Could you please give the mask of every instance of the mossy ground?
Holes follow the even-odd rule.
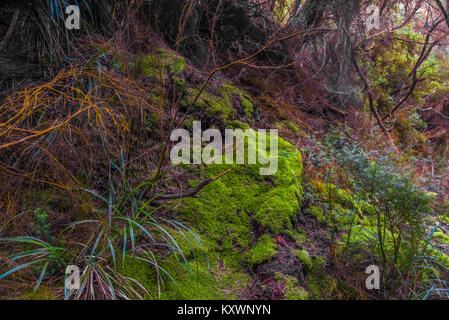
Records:
[[[267,261],[274,257],[277,253],[276,248],[277,247],[275,242],[269,235],[263,234],[265,235],[260,236],[253,248],[250,249],[245,255],[246,262],[251,266]]]
[[[308,300],[309,298],[309,294],[306,289],[302,288],[299,284],[298,279],[278,273],[276,273],[276,279],[279,281],[284,283],[284,299],[287,300]]]
[[[175,232],[171,232],[187,260],[187,264],[183,263],[183,259],[178,255],[176,258],[173,253],[168,259],[162,259],[158,265],[166,272],[159,272],[162,276],[160,280],[156,276],[155,267],[144,261],[131,257],[126,257],[124,264],[119,263],[119,272],[128,277],[135,279],[141,284],[150,292],[151,296],[145,296],[146,299],[155,299],[170,300],[174,299],[189,300],[204,300],[237,299],[250,280],[250,276],[243,272],[232,269],[227,269],[220,261],[215,258],[213,251],[209,250],[211,246],[207,241],[199,243],[196,238],[189,234],[182,235]]]
[[[32,289],[28,290],[17,298],[20,300],[55,300],[57,296],[53,289],[48,288],[50,287],[44,286],[40,286],[36,292]]]

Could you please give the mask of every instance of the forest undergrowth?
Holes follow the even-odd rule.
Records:
[[[374,1],[381,9],[381,30],[366,30],[368,1],[282,0],[265,1],[195,0],[149,1],[79,1],[82,19],[80,30],[65,29],[65,1],[10,2],[0,15],[6,21],[0,25],[0,121],[0,293],[1,299],[447,299],[449,295],[449,185],[448,174],[449,64],[446,41],[449,34],[449,7],[440,1]],[[170,162],[171,132],[179,127],[191,131],[195,120],[213,129],[252,129],[258,138],[257,129],[278,129],[278,170],[273,176],[260,176],[258,164],[218,164],[174,165]],[[374,265],[380,269],[380,289],[367,289],[365,268]],[[80,269],[80,289],[67,288],[66,267],[73,265]],[[260,145],[248,138],[248,145],[260,150]]]

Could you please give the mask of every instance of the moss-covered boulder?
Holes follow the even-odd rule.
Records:
[[[161,47],[157,47],[152,54],[144,56],[140,56],[136,57],[136,65],[138,65],[143,74],[148,77],[154,77],[158,78],[162,75],[167,73],[170,75],[179,75],[186,70],[186,62],[184,58],[178,55],[174,52],[168,50]]]
[[[228,122],[235,120],[243,120],[250,121],[254,110],[253,104],[249,95],[235,86],[234,86],[229,83],[224,83],[219,85],[215,93],[210,90],[204,90],[195,101],[195,99],[200,91],[200,87],[187,88],[187,94],[183,102],[185,105],[189,105],[193,103],[193,112],[208,121],[215,120],[223,124],[228,124]]]
[[[156,85],[150,95],[157,102],[162,95],[161,87],[157,85],[171,78],[182,93],[181,107],[192,105],[191,112],[183,126],[188,129],[193,120],[200,120],[211,127],[251,130],[254,135],[247,139],[245,150],[255,147],[260,162],[253,164],[223,164],[199,165],[194,168],[180,164],[179,169],[193,172],[198,178],[189,181],[190,187],[196,186],[203,179],[215,177],[230,169],[229,173],[206,186],[201,190],[197,197],[185,198],[176,203],[177,219],[194,230],[203,243],[203,247],[193,246],[183,246],[182,250],[192,267],[191,273],[179,267],[173,254],[160,262],[161,266],[176,279],[177,284],[168,281],[161,297],[169,299],[208,299],[237,298],[250,280],[247,270],[269,261],[277,255],[276,235],[292,232],[292,221],[300,212],[300,203],[303,197],[302,181],[303,177],[302,157],[297,148],[281,138],[276,137],[277,149],[270,148],[272,141],[265,133],[249,129],[248,123],[253,123],[254,106],[249,95],[229,82],[220,82],[208,85],[198,98],[194,101],[201,87],[186,82],[186,61],[175,53],[162,48],[156,48],[151,54],[133,57],[131,67],[139,74],[150,79]],[[153,291],[158,288],[157,278],[150,275],[140,261],[132,260],[123,272],[128,276],[135,278]],[[270,166],[269,160],[276,157],[276,170],[270,175],[263,175],[261,170]],[[290,278],[287,286],[293,295],[303,293],[292,288]],[[263,151],[258,138],[265,138],[266,144]],[[182,244],[184,239],[178,238],[177,242]]]
[[[309,293],[303,288],[299,285],[299,280],[291,276],[287,276],[280,273],[276,273],[276,278],[278,281],[283,283],[284,287],[284,299],[287,300],[308,300],[309,298]]]
[[[182,201],[181,217],[197,228],[202,236],[212,241],[215,246],[214,252],[229,266],[240,268],[245,261],[242,254],[252,247],[261,232],[279,234],[292,228],[292,220],[299,212],[299,204],[302,198],[302,160],[301,155],[295,147],[282,139],[278,137],[278,169],[273,175],[267,176],[260,175],[261,164],[245,164],[239,165],[217,164],[201,167],[198,174],[206,178],[212,178],[229,169],[233,171],[203,188],[198,198],[187,198]],[[256,141],[249,139],[248,146]]]
[[[245,255],[247,263],[251,266],[262,263],[269,260],[275,256],[277,252],[276,249],[277,246],[274,240],[269,235],[263,234],[258,240],[254,247],[249,250]]]

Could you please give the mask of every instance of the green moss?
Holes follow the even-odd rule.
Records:
[[[449,244],[449,236],[443,232],[440,228],[437,228],[434,233],[433,235],[433,239],[437,239],[444,243],[445,244]]]
[[[299,260],[302,264],[306,266],[310,269],[313,267],[313,263],[311,258],[306,250],[294,250]]]
[[[280,186],[275,188],[264,194],[256,200],[255,207],[259,208],[255,211],[254,220],[256,221],[261,225],[268,228],[272,232],[275,234],[280,234],[285,229],[292,228],[291,220],[300,210],[299,206],[300,192],[299,188],[295,185],[288,185],[286,186]]]
[[[232,106],[232,102],[230,101],[228,96],[221,96],[213,94],[203,91],[200,96],[196,101],[194,105],[195,108],[200,109],[207,111],[207,116],[212,118],[215,117],[219,119],[225,124],[230,118],[234,118],[235,112]],[[188,91],[188,97],[184,104],[189,105],[198,94],[200,89],[194,88],[189,88]]]
[[[282,120],[275,123],[275,127],[281,130],[287,130],[299,137],[307,137],[307,134],[302,130],[292,121],[284,120]]]
[[[126,256],[124,261],[118,261],[118,272],[123,276],[129,277],[137,281],[141,285],[149,292],[151,296],[143,295],[143,299],[157,299],[158,295],[156,290],[154,290],[156,281],[155,276],[155,272],[154,267],[147,262],[130,256]],[[141,292],[141,290],[138,291]]]
[[[292,241],[295,241],[298,246],[302,246],[307,240],[307,236],[304,230],[300,228],[299,229],[285,230],[283,230],[282,234],[284,235]]]
[[[200,192],[200,198],[190,198],[184,200],[183,214],[183,218],[189,219],[191,224],[196,226],[204,238],[208,239],[214,243],[217,250],[223,257],[226,263],[235,267],[239,266],[241,261],[241,255],[240,250],[235,250],[235,247],[242,248],[248,248],[251,243],[251,236],[250,213],[247,204],[257,197],[257,194],[266,192],[269,188],[268,184],[256,183],[248,169],[242,166],[213,165],[206,168],[206,177],[213,177],[223,172],[229,168],[233,168],[233,171],[207,186]]]
[[[18,300],[56,300],[57,296],[53,290],[46,286],[45,285],[41,285],[35,293],[34,289],[30,289],[26,291],[26,292],[19,296]]]
[[[280,273],[276,273],[275,276],[276,280],[284,283],[284,299],[287,300],[307,300],[309,299],[309,295],[307,291],[299,285],[299,280],[291,276],[287,276]]]
[[[225,124],[229,121],[236,119],[237,109],[235,106],[234,99],[237,98],[242,108],[243,113],[248,120],[250,119],[253,112],[253,105],[250,96],[236,87],[229,84],[224,84],[219,87],[219,93],[215,94],[208,91],[204,90],[196,101],[194,105],[197,109],[207,111],[207,116],[213,118],[217,118]],[[199,92],[200,88],[189,88],[187,91],[187,96],[183,104],[190,105]]]
[[[443,216],[442,215],[441,220],[442,220],[447,223],[449,224],[449,216],[447,215]]]
[[[169,66],[170,73],[177,75],[178,75],[185,71],[186,67],[186,62],[184,58],[177,56],[174,59],[173,63]]]
[[[294,185],[298,188],[298,192],[302,192],[302,175],[303,171],[302,162],[302,157],[299,151],[291,144],[283,139],[279,139],[279,151],[278,164],[279,168],[273,178],[273,182],[277,185]],[[269,146],[266,148],[269,149]]]
[[[332,277],[324,270],[325,261],[322,257],[316,256],[312,258],[312,268],[309,270],[306,281],[307,288],[310,294],[311,294],[311,298],[320,300],[332,298],[333,293],[337,290],[337,285],[336,287],[337,280]]]
[[[160,299],[224,299],[225,297],[220,290],[218,282],[213,275],[210,267],[212,261],[215,266],[215,260],[210,260],[207,248],[210,246],[208,242],[198,237],[196,230],[194,230],[180,232],[168,226],[163,227],[172,237],[172,244],[180,249],[187,262],[187,266],[178,252],[177,256],[173,253],[167,258],[157,257],[162,281],[157,278],[155,266],[145,261],[129,256],[126,257],[124,261],[118,261],[119,271],[122,275],[133,278],[141,284],[146,290],[150,292],[151,296],[144,296],[145,299],[159,299],[159,286],[161,290],[160,295]]]
[[[243,130],[250,129],[250,128],[249,124],[236,120],[232,120],[227,123],[227,128],[232,129],[241,129]]]
[[[182,258],[173,253],[167,258],[159,258],[158,264],[161,270],[165,270],[173,279],[164,272],[160,271],[164,281],[157,280],[155,267],[149,263],[133,257],[126,257],[125,263],[118,261],[119,271],[122,275],[135,279],[150,292],[151,296],[145,296],[144,299],[183,300],[237,299],[249,282],[249,276],[236,270],[225,267],[216,257],[213,250],[208,250],[215,247],[206,239],[199,237],[197,230],[193,229],[191,233],[186,231],[180,234],[166,225],[165,229],[172,235],[173,239],[182,251],[188,263],[188,268],[184,263]]]
[[[319,222],[324,223],[326,222],[326,218],[323,212],[322,208],[321,208],[317,206],[310,206],[307,210],[308,213],[311,214],[316,217]]]
[[[145,76],[159,78],[168,71],[172,75],[178,75],[185,71],[186,67],[186,63],[185,59],[177,55],[173,52],[167,50],[161,47],[157,47],[154,53],[146,56],[142,56],[136,57],[136,65],[138,65]]]
[[[255,246],[248,251],[245,255],[246,262],[251,266],[257,265],[269,260],[274,257],[277,253],[277,246],[274,239],[273,239],[268,235],[263,235],[259,237],[259,238]]]
[[[299,213],[299,202],[302,198],[302,159],[301,155],[297,149],[293,148],[291,144],[279,138],[278,170],[272,178],[272,182],[277,186],[268,192],[260,196],[254,204],[253,209],[255,213],[254,220],[274,233],[279,234],[284,230],[292,227],[291,220],[295,215]]]
[[[132,257],[127,257],[124,265],[120,267],[121,274],[136,280],[150,292],[151,296],[144,296],[145,299],[180,300],[206,300],[237,299],[247,285],[250,280],[248,275],[233,270],[221,268],[219,271],[216,266],[213,271],[205,261],[198,257],[190,260],[191,273],[188,273],[186,268],[182,266],[176,258],[172,255],[169,259],[160,261],[159,266],[172,276],[175,281],[171,279],[162,272],[163,281],[158,281],[156,276],[155,267],[146,262]]]
[[[312,267],[316,270],[320,270],[324,267],[325,263],[325,261],[322,257],[318,256],[314,256],[312,260]]]
[[[324,273],[320,275],[313,274],[309,275],[308,279],[307,280],[307,287],[310,292],[312,295],[313,299],[320,300],[326,299],[327,297],[326,292],[331,283],[331,278],[327,277]]]
[[[227,97],[231,104],[233,103],[232,99],[234,95],[238,96],[241,104],[243,108],[243,112],[248,119],[250,119],[252,114],[254,110],[253,105],[251,101],[251,97],[247,94],[238,88],[230,84],[225,84],[221,87],[220,91],[222,95]]]
[[[225,299],[226,295],[221,291],[219,279],[215,278],[209,270],[204,265],[194,266],[191,276],[185,272],[180,272],[178,268],[174,267],[168,268],[171,272],[177,283],[171,281],[167,283],[167,286],[163,292],[161,299],[174,300],[172,299],[191,300],[200,300],[221,299]]]
[[[253,238],[251,220],[254,220],[274,233],[279,233],[291,227],[290,219],[299,212],[299,201],[301,194],[302,169],[301,156],[295,148],[279,138],[279,164],[278,171],[272,176],[261,176],[259,171],[261,164],[241,165],[211,165],[202,167],[200,174],[210,179],[229,169],[233,171],[202,189],[198,198],[187,198],[183,200],[182,218],[188,220],[189,225],[194,225],[203,237],[215,244],[215,249],[227,266],[239,268],[243,261],[242,252],[251,246]],[[256,143],[252,140],[247,143]]]

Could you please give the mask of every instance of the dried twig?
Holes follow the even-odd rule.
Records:
[[[211,183],[217,180],[228,173],[232,171],[232,169],[229,169],[224,172],[220,174],[213,178],[204,180],[195,187],[192,189],[185,192],[182,192],[174,194],[164,194],[160,195],[155,199],[158,200],[169,200],[180,199],[182,198],[195,196],[202,188]]]

